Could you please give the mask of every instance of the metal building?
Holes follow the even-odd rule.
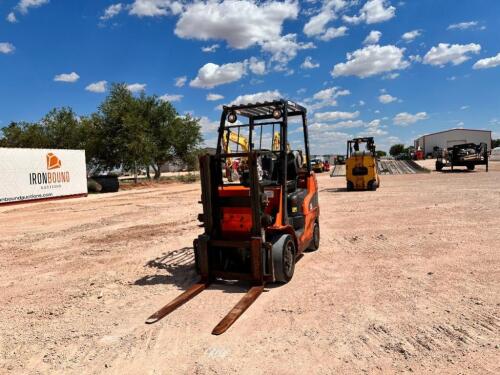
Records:
[[[486,143],[489,151],[491,148],[491,140],[492,132],[489,130],[463,129],[451,129],[449,130],[424,135],[414,141],[414,145],[417,150],[419,148],[424,151],[424,155],[426,156],[433,153],[435,147],[443,149],[454,146],[455,145],[467,143],[473,143],[477,144],[482,143]]]

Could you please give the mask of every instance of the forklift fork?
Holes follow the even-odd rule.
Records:
[[[218,324],[212,331],[212,335],[219,335],[227,331],[235,322],[253,303],[261,294],[263,292],[265,285],[253,285],[240,300]],[[200,281],[192,286],[176,298],[149,317],[146,321],[146,324],[152,324],[157,322],[165,317],[206,289],[211,283]]]

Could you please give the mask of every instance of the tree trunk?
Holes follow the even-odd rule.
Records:
[[[152,166],[155,173],[154,174],[154,178],[155,180],[159,180],[161,176],[161,170],[160,165],[162,165],[158,163],[155,165],[153,164]]]
[[[138,163],[134,162],[134,183],[137,184],[138,182],[137,166],[137,164]]]
[[[149,180],[151,179],[150,172],[150,166],[148,165],[146,169],[146,171],[147,179]]]

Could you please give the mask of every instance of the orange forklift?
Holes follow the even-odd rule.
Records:
[[[190,288],[150,317],[146,323],[155,323],[191,299],[217,280],[236,280],[249,282],[251,286],[242,298],[214,329],[212,333],[216,335],[224,333],[259,296],[263,292],[266,283],[287,283],[292,279],[296,262],[305,250],[318,250],[320,238],[318,191],[317,181],[310,163],[306,109],[296,103],[284,99],[269,102],[243,105],[224,106],[221,116],[216,153],[212,155],[207,154],[200,157],[200,169],[203,212],[198,219],[203,223],[204,231],[194,242],[195,261],[200,280]],[[298,118],[302,125],[298,129],[303,136],[304,154],[300,151],[293,151],[288,148],[289,118]],[[225,178],[224,168],[227,159],[239,158],[241,162],[238,168],[238,179],[231,181]],[[231,132],[248,139],[248,149],[240,150],[238,144],[230,148]],[[279,132],[280,137],[279,148],[273,147],[274,132]]]

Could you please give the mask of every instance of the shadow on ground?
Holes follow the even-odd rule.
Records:
[[[146,262],[145,267],[156,269],[158,273],[145,276],[135,281],[133,285],[146,286],[165,284],[172,284],[177,286],[182,289],[186,289],[199,280],[199,276],[196,272],[195,268],[194,251],[193,247],[186,247],[169,252],[161,256]],[[210,284],[209,289],[214,290],[220,290],[226,293],[245,293],[250,287],[250,282],[231,280],[221,280],[217,279]],[[270,286],[274,287],[276,285],[266,285],[266,287]],[[168,274],[163,273],[167,270]]]
[[[320,192],[326,192],[330,193],[341,192],[355,192],[355,190],[349,191],[346,187],[342,187],[340,188],[329,188],[320,190]]]
[[[446,174],[449,173],[459,173],[457,174],[463,173],[467,174],[470,173],[474,173],[478,172],[474,170],[460,169],[453,169],[455,170],[448,169],[444,169],[438,172]]]
[[[153,275],[147,275],[135,281],[133,285],[147,286],[145,285],[174,284],[183,287],[196,281],[198,277],[195,270],[194,251],[193,247],[185,247],[180,249],[169,252],[147,262],[145,266],[146,267],[155,269],[162,273],[156,273]],[[168,271],[167,275],[160,271]]]

